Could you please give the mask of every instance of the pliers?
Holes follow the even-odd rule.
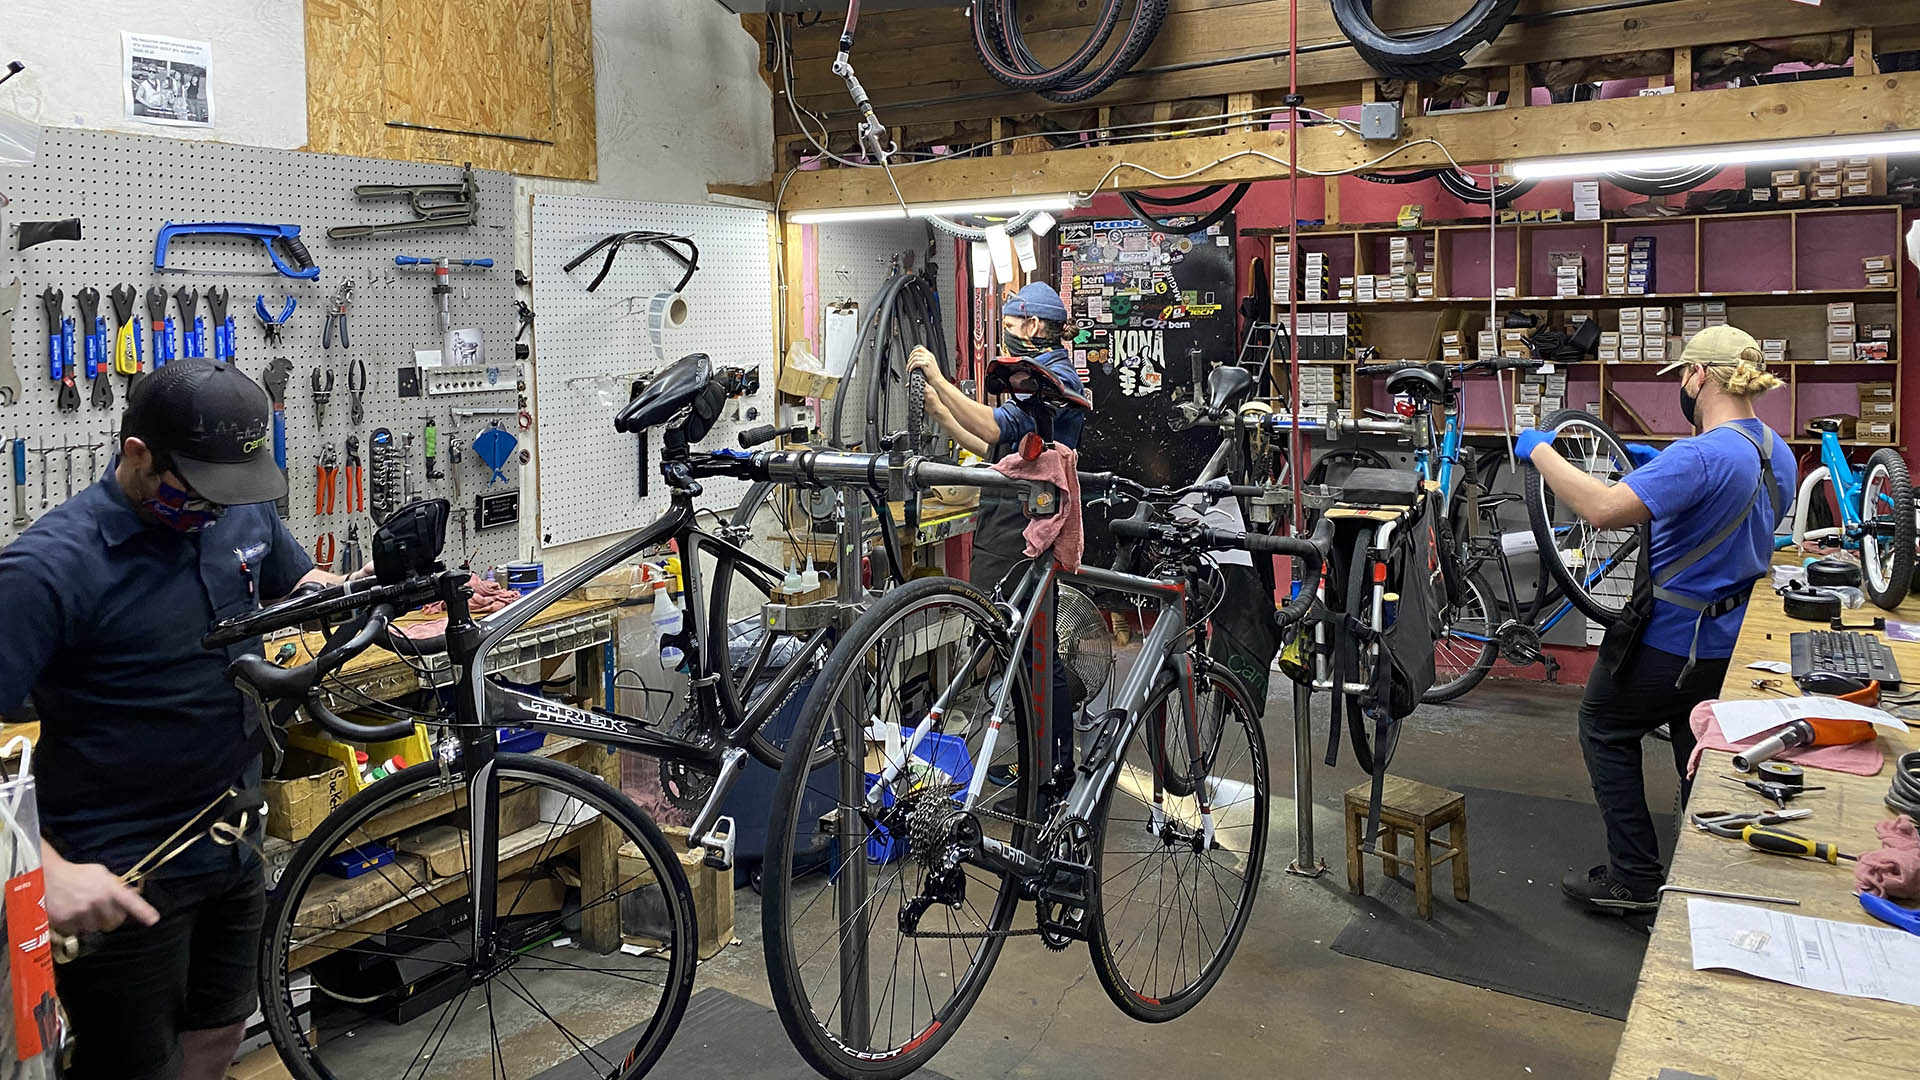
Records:
[[[1710,810],[1695,813],[1689,816],[1694,827],[1720,837],[1740,839],[1746,826],[1770,826],[1810,816],[1814,812],[1809,809],[1792,810],[1736,812],[1716,810]]]
[[[357,435],[350,435],[346,438],[344,459],[346,492],[346,509],[349,514],[365,512],[362,460],[359,452],[360,441]],[[355,538],[351,526],[349,532],[349,545],[353,544]]]
[[[338,456],[333,447],[327,446],[318,457],[316,491],[316,515],[328,515],[334,512],[338,473]]]
[[[340,343],[343,349],[350,347],[347,317],[348,309],[352,301],[353,283],[349,280],[342,283],[335,292],[323,330],[323,348],[331,348],[336,326],[338,327]]]
[[[310,379],[313,400],[316,412],[316,427],[323,427],[325,408],[330,400],[334,388],[335,376],[330,367],[324,369],[316,367],[311,370]]]
[[[263,327],[270,349],[277,352],[283,342],[283,327],[289,320],[297,307],[297,298],[289,295],[281,312],[277,318],[270,315],[262,295],[256,294],[256,316]]]
[[[337,547],[334,533],[327,532],[317,537],[314,552],[314,561],[317,568],[330,571],[334,563],[337,552]]]
[[[350,574],[360,569],[363,564],[363,556],[356,522],[349,525],[345,545],[335,572],[345,575]]]
[[[367,369],[363,360],[356,358],[348,367],[348,392],[350,396],[350,423],[356,428],[364,422],[364,413],[363,396],[367,387]]]

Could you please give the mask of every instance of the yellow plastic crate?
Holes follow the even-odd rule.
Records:
[[[302,723],[289,729],[287,739],[289,745],[328,758],[346,766],[346,789],[349,795],[356,794],[367,786],[355,753],[358,746],[338,741],[315,723]],[[363,747],[370,763],[383,762],[397,755],[409,766],[431,761],[432,751],[424,725],[416,723],[412,734],[402,739],[367,744]]]

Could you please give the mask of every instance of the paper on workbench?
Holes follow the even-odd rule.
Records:
[[[1799,719],[1817,718],[1860,720],[1884,729],[1904,732],[1909,729],[1905,723],[1887,712],[1831,697],[1801,696],[1737,701],[1717,700],[1711,707],[1727,740],[1737,743]]]
[[[1688,902],[1694,969],[1730,969],[1769,980],[1837,994],[1920,1005],[1920,937],[1889,926],[1849,923],[1790,914],[1754,906],[1691,897]]]

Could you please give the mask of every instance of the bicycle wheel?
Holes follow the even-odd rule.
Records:
[[[473,847],[464,776],[454,767],[446,784],[436,763],[413,766],[368,788],[339,807],[298,847],[270,899],[261,946],[261,996],[269,1032],[284,1061],[301,1080],[438,1080],[442,1078],[631,1078],[643,1075],[663,1051],[684,1011],[695,973],[696,933],[690,888],[678,861],[657,827],[605,781],[562,762],[504,753],[494,763],[502,796],[499,845],[498,920],[490,940],[476,942],[470,893]],[[363,867],[368,852],[393,852],[392,860],[343,879],[331,866],[337,861]],[[651,945],[638,956],[619,949],[624,935]],[[566,938],[598,942],[608,953],[563,944]]]
[[[1609,627],[1626,610],[1645,551],[1645,528],[1599,529],[1586,522],[1556,497],[1542,481],[1537,470],[1529,469],[1525,478],[1527,511],[1542,563],[1568,599],[1587,616]],[[1553,447],[1570,462],[1610,485],[1617,482],[1632,470],[1631,460],[1619,438],[1597,418],[1581,410],[1564,409],[1547,416],[1541,428],[1554,432]]]
[[[796,733],[811,745],[839,745],[845,732],[854,746],[823,768],[789,755],[776,790],[763,875],[763,925],[772,998],[801,1056],[822,1074],[852,1080],[891,1080],[920,1068],[939,1051],[978,998],[1010,928],[1021,894],[1019,884],[956,857],[967,829],[1023,849],[1032,841],[1037,787],[1024,679],[1011,688],[1009,716],[992,723],[993,700],[1015,657],[1004,621],[984,593],[951,578],[926,578],[895,587],[856,621],[835,649],[803,708]],[[935,724],[907,760],[913,728]],[[978,787],[969,811],[961,808],[971,787]],[[827,821],[841,826],[840,836],[828,836]]]
[[[1915,554],[1914,500],[1907,465],[1895,449],[1876,450],[1868,460],[1862,485],[1862,556],[1864,589],[1875,604],[1890,611],[1897,607],[1908,593],[1913,578]]]
[[[1111,1000],[1130,1017],[1146,1022],[1163,1022],[1187,1013],[1217,983],[1237,947],[1249,917],[1260,878],[1268,830],[1268,774],[1260,714],[1235,676],[1207,660],[1197,679],[1197,719],[1205,771],[1190,787],[1198,796],[1172,796],[1160,779],[1144,723],[1120,752],[1120,770],[1104,794],[1092,823],[1093,909],[1089,945],[1097,975]],[[1173,767],[1187,767],[1188,741],[1176,739]],[[1188,707],[1169,704],[1185,717]]]
[[[1450,702],[1464,695],[1485,679],[1498,655],[1498,646],[1493,634],[1500,622],[1492,591],[1479,573],[1466,575],[1467,594],[1462,603],[1448,606],[1442,613],[1442,631],[1435,643],[1435,681],[1421,697],[1422,702],[1433,704]]]

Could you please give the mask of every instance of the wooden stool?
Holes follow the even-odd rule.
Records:
[[[1426,920],[1432,916],[1432,871],[1436,864],[1452,859],[1453,894],[1458,901],[1469,901],[1469,874],[1466,815],[1464,795],[1389,774],[1384,781],[1380,811],[1379,855],[1389,876],[1395,876],[1400,865],[1412,861],[1417,915]],[[1371,780],[1350,788],[1344,795],[1349,886],[1351,894],[1364,894],[1364,881],[1362,841],[1372,793]],[[1447,841],[1436,858],[1431,832],[1440,825],[1448,826]],[[1411,861],[1399,855],[1398,838],[1404,832],[1412,841]]]

